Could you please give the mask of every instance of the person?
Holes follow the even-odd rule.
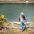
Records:
[[[23,12],[22,11],[19,17],[20,27],[21,32],[22,30],[23,32],[25,28],[25,24],[24,24],[26,21],[26,19]]]

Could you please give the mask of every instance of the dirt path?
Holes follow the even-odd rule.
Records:
[[[0,29],[0,34],[34,34],[34,29],[28,28],[29,29],[25,30],[22,32],[18,29],[11,29],[3,30],[1,31]]]

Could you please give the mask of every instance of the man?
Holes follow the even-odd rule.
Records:
[[[26,19],[23,12],[22,11],[19,17],[20,27],[21,31],[24,31],[25,28],[25,24],[24,24],[26,21]]]

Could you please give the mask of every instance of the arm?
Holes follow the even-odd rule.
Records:
[[[20,16],[18,19],[19,23],[20,21]]]

